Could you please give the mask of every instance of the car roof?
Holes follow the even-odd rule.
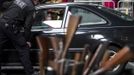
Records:
[[[65,8],[67,6],[74,5],[72,6],[78,5],[82,5],[95,6],[103,6],[101,5],[95,4],[91,4],[83,2],[69,2],[65,3],[51,3],[45,4],[41,4],[37,6],[36,5],[36,10],[48,8],[63,8],[61,7]]]

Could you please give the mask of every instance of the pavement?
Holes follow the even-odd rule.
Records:
[[[120,75],[134,75],[134,62],[129,62],[126,67],[122,74]],[[8,71],[8,73],[3,73],[0,75],[25,75],[24,72],[25,71],[19,70],[14,70],[12,71]]]

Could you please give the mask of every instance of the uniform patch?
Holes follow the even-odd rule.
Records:
[[[28,5],[26,3],[21,0],[15,0],[14,3],[20,7],[22,9],[26,7]]]

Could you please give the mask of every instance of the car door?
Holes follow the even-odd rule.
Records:
[[[72,15],[81,16],[81,21],[77,30],[75,37],[71,46],[77,47],[81,47],[85,45],[87,43],[97,44],[98,43],[101,41],[106,41],[113,37],[111,34],[113,34],[113,29],[108,27],[110,27],[110,22],[109,22],[105,19],[104,19],[102,15],[99,15],[102,13],[96,14],[99,13],[94,10],[89,8],[78,6],[70,6],[69,9],[68,13],[69,11],[71,14]],[[79,44],[76,45],[75,42],[77,41]]]

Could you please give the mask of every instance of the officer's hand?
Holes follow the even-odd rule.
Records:
[[[28,46],[31,47],[31,43],[29,42],[27,42]]]

